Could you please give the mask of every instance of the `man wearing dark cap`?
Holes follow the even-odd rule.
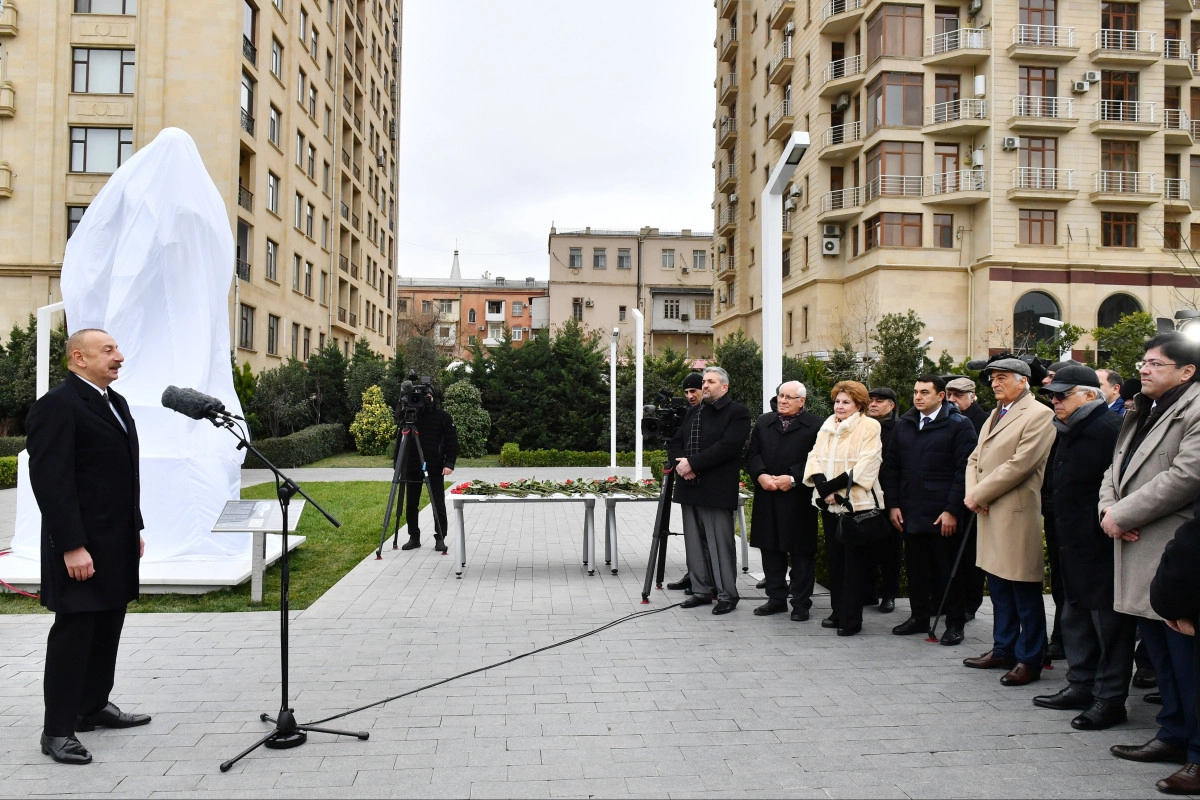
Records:
[[[683,380],[680,385],[681,390],[687,400],[689,406],[694,406],[700,403],[702,399],[702,393],[703,379],[701,373],[691,371]],[[680,580],[668,583],[667,588],[673,590],[683,590],[687,594],[691,594],[691,583],[690,574],[685,574]]]
[[[1062,636],[1068,667],[1066,687],[1054,694],[1035,697],[1032,702],[1042,708],[1083,711],[1070,722],[1077,730],[1102,730],[1125,721],[1129,676],[1132,669],[1136,618],[1113,610],[1113,546],[1101,527],[1098,510],[1100,486],[1111,459],[1121,422],[1120,417],[1109,411],[1096,371],[1084,365],[1068,365],[1056,370],[1053,381],[1041,390],[1053,403],[1057,435],[1048,463],[1046,477],[1051,505],[1044,511],[1055,520],[1058,533],[1058,577],[1064,593],[1061,616]]]
[[[948,379],[946,383],[947,397],[972,424],[978,436],[988,418],[987,412],[978,404],[975,393],[976,385],[974,381],[969,378],[960,376]]]
[[[1047,370],[1047,375],[1041,380],[1044,387],[1054,381],[1054,377],[1057,371],[1069,366],[1083,366],[1081,363],[1072,359],[1067,359],[1051,363]]]
[[[889,526],[886,534],[874,544],[871,556],[872,562],[869,574],[872,581],[878,569],[878,593],[874,592],[872,587],[866,588],[865,597],[880,597],[878,609],[880,613],[892,613],[895,608],[895,599],[899,592],[899,577],[903,546],[901,533]],[[898,417],[897,409],[898,399],[894,389],[887,387],[874,387],[867,392],[870,400],[867,414],[881,424],[882,457],[886,461]],[[868,604],[873,603],[873,599],[867,599]]]

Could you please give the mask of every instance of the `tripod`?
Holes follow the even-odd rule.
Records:
[[[398,435],[393,477],[384,516],[380,541],[376,553],[377,560],[381,560],[383,546],[386,539],[394,505],[396,511],[393,535],[392,550],[398,549],[398,542],[401,514],[404,503],[408,469],[409,445],[414,443],[421,465],[422,483],[426,486],[432,504],[434,494],[431,479],[426,468],[426,460],[415,423],[417,408],[405,408],[400,431]],[[446,536],[446,524],[433,504],[435,535]],[[420,487],[415,490],[419,495]]]
[[[671,461],[667,461],[662,468],[663,476],[662,488],[657,508],[653,534],[642,593],[642,604],[649,604],[648,598],[651,591],[652,577],[656,579],[656,588],[661,589],[665,571],[667,537],[673,534],[669,529],[670,521],[670,514],[675,476],[674,467]]]
[[[264,737],[231,759],[221,763],[220,770],[226,773],[237,761],[264,744],[268,749],[289,749],[305,744],[309,731],[351,736],[365,741],[370,735],[365,731],[354,732],[317,727],[313,725],[298,724],[288,699],[289,611],[289,591],[290,581],[288,535],[288,515],[290,499],[299,493],[335,527],[340,527],[340,523],[311,498],[291,479],[286,476],[256,449],[241,430],[235,429],[233,419],[228,415],[221,417],[215,414],[209,418],[215,426],[227,429],[239,440],[237,450],[246,449],[255,454],[275,475],[276,490],[282,513],[282,549],[281,556],[280,617],[281,643],[280,651],[281,669],[281,704],[277,717],[273,718],[265,713],[260,714],[260,720],[273,723],[276,727]]]

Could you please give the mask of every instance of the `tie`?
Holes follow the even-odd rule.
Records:
[[[103,390],[101,394],[114,416],[123,430],[128,434],[128,429],[126,425],[115,408],[106,390]]]
[[[921,419],[920,429],[923,430],[924,426],[930,422],[931,418],[928,416],[923,416]]]
[[[999,418],[1003,419],[1003,417],[1007,412],[1007,408],[1002,407],[1000,410],[999,414]]]

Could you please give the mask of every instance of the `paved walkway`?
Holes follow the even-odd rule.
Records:
[[[1003,688],[996,673],[964,669],[959,660],[988,649],[991,620],[986,613],[967,627],[967,643],[951,649],[888,633],[904,616],[905,602],[889,617],[868,609],[863,634],[843,639],[818,626],[829,600],[819,596],[811,623],[753,617],[754,580],[745,574],[739,582],[744,602],[729,617],[675,608],[634,619],[579,641],[329,723],[370,732],[369,742],[314,733],[305,746],[287,751],[258,750],[223,774],[217,766],[266,732],[257,714],[276,710],[280,697],[278,616],[270,613],[129,615],[113,700],[155,717],[149,727],[81,734],[98,762],[82,769],[57,765],[38,752],[42,658],[49,616],[0,616],[0,795],[292,797],[1148,797],[1171,766],[1133,764],[1109,757],[1108,746],[1150,739],[1156,707],[1131,699],[1129,723],[1109,732],[1083,733],[1069,729],[1070,713],[1038,710],[1029,697],[1063,686],[1063,664],[1031,687]],[[300,720],[325,717],[581,634],[625,615],[682,600],[678,593],[655,591],[650,606],[639,605],[654,505],[622,506],[619,575],[602,569],[590,578],[579,564],[580,505],[485,504],[468,510],[468,569],[456,580],[450,560],[429,548],[367,557],[317,603],[292,617],[290,695]],[[681,541],[671,539],[668,577],[683,572]],[[320,470],[296,470],[303,485],[326,477]],[[341,479],[363,477],[336,469]]]

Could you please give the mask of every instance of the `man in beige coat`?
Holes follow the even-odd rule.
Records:
[[[1103,531],[1114,539],[1114,610],[1139,617],[1139,629],[1147,654],[1156,668],[1162,707],[1156,718],[1160,728],[1155,738],[1142,745],[1116,745],[1111,748],[1112,755],[1130,760],[1187,763],[1183,770],[1158,784],[1162,792],[1200,794],[1200,777],[1195,766],[1200,762],[1200,739],[1194,705],[1196,678],[1192,664],[1192,639],[1170,628],[1150,607],[1150,585],[1166,545],[1180,525],[1192,517],[1192,502],[1200,492],[1200,387],[1195,382],[1200,349],[1181,334],[1173,332],[1156,336],[1147,342],[1144,359],[1138,366],[1142,388],[1124,417],[1111,464],[1100,486],[1099,507]]]
[[[1018,358],[1003,358],[988,364],[982,375],[991,384],[998,406],[980,432],[979,442],[967,461],[965,506],[977,514],[977,565],[986,572],[994,613],[993,648],[985,655],[964,660],[964,666],[984,669],[1002,667],[1009,670],[1000,680],[1006,686],[1024,685],[1040,679],[1046,638],[1046,624],[1042,590],[1044,564],[1040,491],[1048,455],[1056,437],[1051,410],[1037,401],[1029,390],[1030,367]]]

